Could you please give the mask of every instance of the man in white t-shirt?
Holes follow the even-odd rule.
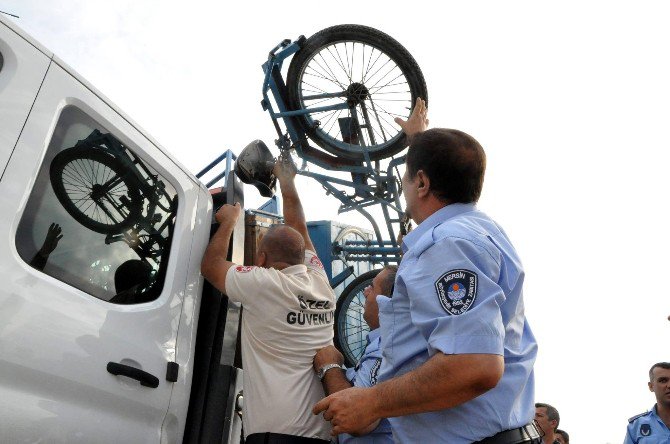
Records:
[[[203,276],[232,300],[242,303],[242,359],[244,371],[244,392],[243,421],[246,443],[292,444],[329,442],[331,425],[321,417],[311,414],[311,407],[324,396],[322,385],[312,370],[312,361],[317,350],[332,343],[335,296],[309,236],[302,206],[294,182],[296,167],[290,159],[279,159],[274,169],[282,191],[285,225],[273,225],[261,240],[258,250],[256,266],[240,266],[227,260],[227,253],[232,232],[241,211],[240,205],[225,205],[217,211],[216,218],[220,225],[205,253],[201,267]]]

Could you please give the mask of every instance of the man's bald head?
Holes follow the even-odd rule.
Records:
[[[305,255],[305,243],[301,234],[296,230],[284,224],[273,224],[261,240],[258,253],[266,253],[267,258],[265,266],[270,267],[274,263],[283,262],[289,265],[297,265],[303,263]]]

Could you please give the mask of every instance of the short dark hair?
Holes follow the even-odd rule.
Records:
[[[535,407],[538,408],[545,408],[547,413],[547,416],[550,421],[555,419],[556,423],[556,427],[553,429],[555,430],[557,429],[560,422],[560,417],[559,413],[557,409],[551,405],[544,403],[535,403]]]
[[[451,203],[466,203],[477,202],[481,194],[486,166],[486,156],[482,147],[473,137],[459,130],[440,128],[433,128],[414,136],[407,154],[406,164],[409,177],[414,178],[420,169],[430,178],[430,190],[441,200]]]
[[[386,265],[381,271],[385,270],[388,272],[386,277],[382,284],[382,294],[391,297],[393,290],[396,276],[398,268],[398,266],[394,265]]]
[[[569,444],[569,435],[566,431],[558,429],[557,430],[556,428],[555,433],[560,434],[563,438],[565,442],[565,444]]]
[[[666,362],[660,362],[653,364],[649,371],[649,379],[651,383],[653,380],[653,370],[656,368],[670,369],[670,363]]]

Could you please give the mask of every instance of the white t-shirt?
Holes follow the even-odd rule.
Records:
[[[229,299],[243,303],[241,342],[244,373],[243,384],[244,390],[243,419],[245,435],[270,432],[330,440],[331,425],[320,416],[314,416],[311,411],[314,405],[325,396],[321,383],[312,368],[312,362],[317,350],[332,343],[335,297],[321,263],[314,252],[306,250],[305,263],[280,270],[246,266],[230,267],[226,277],[226,292]]]

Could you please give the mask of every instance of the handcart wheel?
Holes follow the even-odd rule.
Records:
[[[362,274],[355,279],[344,289],[337,302],[335,314],[335,332],[334,339],[335,345],[344,356],[346,366],[351,367],[355,365],[363,354],[367,343],[366,338],[369,328],[363,317],[363,313],[365,302],[365,298],[363,291],[367,286],[371,285],[373,280],[382,269],[374,269]]]
[[[362,146],[366,146],[371,160],[387,158],[403,150],[408,144],[407,138],[393,119],[397,117],[407,119],[418,97],[427,101],[427,88],[422,72],[413,57],[403,46],[390,36],[373,28],[359,25],[338,25],[323,30],[310,37],[295,55],[289,67],[287,81],[289,103],[293,110],[304,110],[346,104],[346,109],[322,110],[300,116],[297,120],[303,130],[317,145],[336,156],[361,161],[365,158]]]

